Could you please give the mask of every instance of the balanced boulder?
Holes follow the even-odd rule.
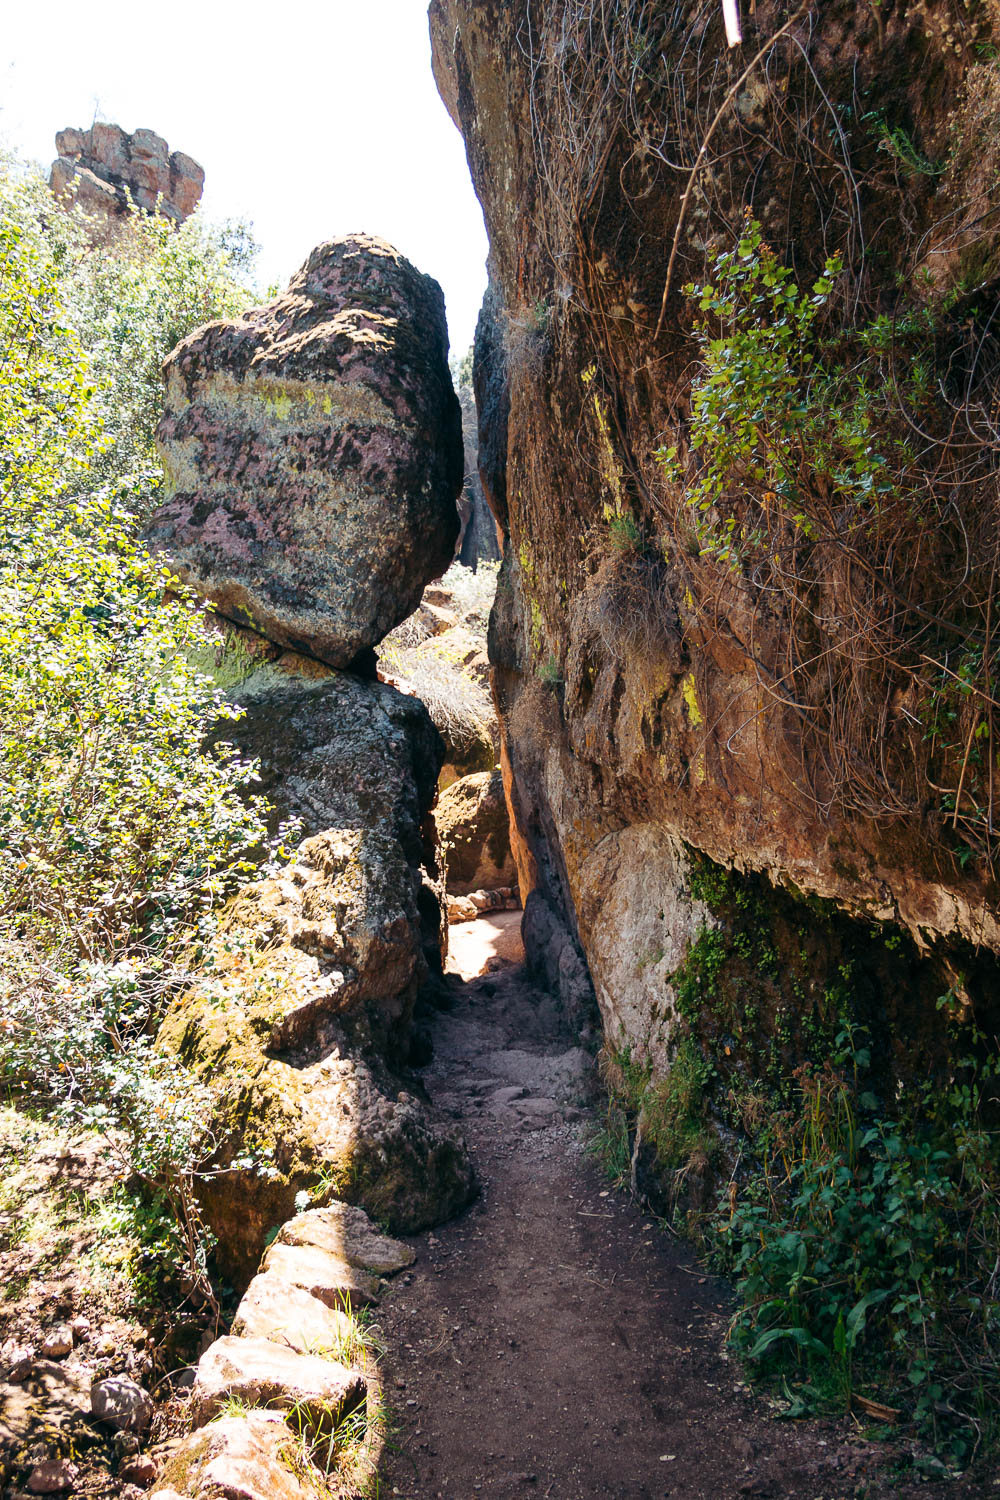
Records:
[[[448,567],[459,529],[456,501],[463,479],[461,418],[450,377],[444,303],[440,287],[382,240],[356,234],[318,246],[278,300],[233,320],[211,323],[186,338],[166,361],[166,409],[157,434],[166,474],[165,501],[151,519],[146,541],[200,594],[214,602],[218,612],[282,645],[345,668],[414,610],[427,583]]]

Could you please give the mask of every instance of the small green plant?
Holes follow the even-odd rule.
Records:
[[[588,1150],[600,1163],[616,1188],[625,1188],[630,1183],[632,1146],[628,1117],[622,1105],[614,1096],[609,1094],[603,1115],[591,1134],[587,1144]]]
[[[882,112],[876,111],[863,118],[871,123],[872,132],[878,143],[877,149],[886,152],[902,165],[906,171],[913,174],[934,177],[940,176],[946,170],[946,164],[932,161],[919,151],[907,131],[899,126],[890,126]]]
[[[284,1411],[285,1420],[295,1437],[283,1456],[292,1473],[317,1481],[321,1475],[328,1488],[335,1486],[339,1495],[342,1486],[352,1495],[377,1496],[379,1492],[377,1470],[379,1456],[392,1437],[393,1426],[390,1410],[379,1387],[375,1385],[358,1405],[345,1412],[315,1402],[296,1402]]]
[[[727,958],[727,938],[719,927],[702,925],[688,949],[682,962],[671,976],[678,1012],[689,1020],[696,1020],[701,1012],[715,1001],[720,971]]]
[[[538,665],[536,674],[540,682],[547,688],[554,691],[562,684],[562,678],[557,658],[553,655],[549,655],[545,660]]]
[[[939,1106],[929,1086],[907,1114],[886,1112],[866,1085],[871,1056],[862,1030],[842,1030],[835,1056],[819,1069],[805,1065],[797,1069],[798,1108],[767,1122],[757,1137],[762,1169],[718,1208],[710,1230],[718,1266],[734,1276],[741,1306],[732,1323],[731,1340],[751,1366],[765,1376],[795,1381],[799,1404],[832,1402],[849,1409],[855,1396],[904,1410],[958,1464],[967,1463],[992,1424],[997,1405],[996,1361],[1000,1348],[1000,1297],[993,1249],[1000,1226],[1000,1171],[995,1142],[977,1119],[984,1092],[996,1091],[996,1065],[967,1060]]]
[[[525,319],[528,330],[531,334],[538,336],[544,335],[548,329],[551,313],[551,307],[547,300],[539,297],[530,308]]]
[[[658,1170],[673,1177],[677,1189],[693,1166],[707,1162],[715,1151],[711,1132],[707,1127],[707,1093],[714,1071],[692,1036],[680,1037],[666,1072],[657,1077],[650,1062],[635,1059],[630,1048],[606,1049],[601,1058],[601,1074],[608,1092],[608,1103],[604,1125],[595,1134],[593,1147],[617,1185],[624,1185],[631,1176],[632,1137],[638,1129],[644,1143],[652,1149]]]
[[[613,550],[625,555],[640,554],[645,550],[645,541],[639,524],[631,513],[623,510],[617,510],[607,507],[605,513],[608,540]]]
[[[385,1352],[385,1342],[371,1307],[353,1309],[350,1291],[342,1291],[338,1297],[338,1311],[342,1314],[338,1336],[332,1345],[317,1346],[311,1352],[344,1365],[364,1369],[379,1362]]]
[[[884,464],[875,447],[865,383],[859,382],[849,407],[842,391],[831,405],[832,389],[817,358],[815,323],[841,271],[841,260],[832,256],[811,290],[802,290],[764,241],[760,224],[750,219],[735,249],[717,257],[714,280],[683,289],[698,308],[704,369],[693,388],[689,442],[699,461],[696,476],[686,480],[676,444],[659,450],[658,457],[671,481],[684,486],[684,500],[701,548],[736,569],[748,553],[767,545],[773,507],[804,537],[815,531],[802,478],[803,462],[828,468],[866,511],[888,483]]]

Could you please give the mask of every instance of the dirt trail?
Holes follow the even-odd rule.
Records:
[[[380,1494],[414,1500],[500,1500],[537,1496],[554,1500],[767,1497],[837,1500],[858,1495],[906,1497],[927,1491],[875,1476],[886,1452],[862,1442],[849,1422],[779,1423],[742,1385],[738,1368],[721,1350],[727,1316],[725,1289],[607,1183],[585,1150],[592,1082],[590,1060],[562,1030],[553,1000],[533,987],[518,958],[517,913],[453,929],[453,954],[467,975],[489,958],[496,972],[454,984],[454,1007],[436,1023],[434,1059],[424,1076],[431,1095],[463,1123],[483,1185],[482,1199],[460,1219],[416,1240],[419,1262],[388,1294],[380,1316],[388,1342],[388,1396],[400,1426],[397,1449],[384,1464]],[[987,1490],[951,1484],[949,1496],[986,1494]]]

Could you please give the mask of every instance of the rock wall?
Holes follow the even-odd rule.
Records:
[[[491,280],[477,336],[475,370],[483,486],[506,535],[490,644],[521,883],[537,931],[563,955],[585,952],[611,1043],[624,1042],[662,1066],[676,1044],[682,977],[703,936],[722,923],[722,963],[736,962],[733,887],[705,902],[704,857],[727,870],[782,951],[776,968],[761,960],[754,983],[771,995],[757,1022],[791,1069],[803,1054],[803,1028],[846,961],[898,1068],[917,1034],[934,1044],[934,997],[952,988],[987,1027],[997,1024],[994,959],[1000,940],[992,835],[968,803],[976,734],[992,713],[988,675],[972,715],[948,696],[962,653],[989,648],[996,509],[990,423],[999,240],[990,205],[1000,154],[996,8],[931,0],[917,7],[756,4],[741,49],[727,50],[720,8],[576,0],[432,0],[430,23],[438,88],[462,135],[489,232]],[[705,280],[759,220],[764,248],[807,292],[837,253],[824,350],[850,339],[857,370],[872,357],[872,391],[900,386],[893,341],[932,328],[918,355],[934,372],[885,442],[906,455],[895,540],[874,508],[863,526],[842,507],[825,533],[815,518],[836,511],[836,463],[808,450],[796,456],[797,520],[769,490],[750,506],[741,489],[700,513],[692,498],[713,448],[692,448],[693,382],[705,371],[704,310],[684,286]],[[798,957],[814,925],[825,933],[810,979]],[[910,955],[895,968],[871,949],[872,930]],[[716,539],[729,516],[744,546],[734,562]],[[949,444],[958,420],[972,437],[958,460]],[[945,747],[940,704],[963,726]],[[933,497],[911,527],[908,495]],[[982,776],[992,808],[992,730]],[[838,544],[837,529],[854,529],[852,549]]]
[[[158,1039],[213,1088],[214,1168],[199,1185],[206,1218],[218,1238],[218,1261],[233,1281],[247,1281],[269,1235],[302,1201],[348,1200],[397,1229],[413,1231],[456,1213],[477,1190],[461,1133],[431,1107],[409,1065],[415,1060],[414,1006],[434,996],[447,939],[443,876],[431,812],[445,748],[422,702],[374,679],[372,647],[418,603],[425,584],[450,561],[459,525],[454,501],[461,484],[461,423],[448,366],[442,291],[385,242],[355,235],[315,250],[281,298],[236,320],[211,323],[182,342],[166,361],[167,407],[158,432],[167,471],[166,497],[146,530],[149,544],[214,609],[219,645],[203,665],[246,712],[222,731],[235,752],[254,760],[284,848],[298,846],[232,899],[189,987],[169,1008]]]
[[[50,186],[56,197],[72,196],[85,209],[115,217],[128,212],[129,200],[151,213],[154,209],[179,223],[193,213],[201,198],[205,174],[201,165],[181,151],[170,152],[166,140],[145,127],[130,134],[117,125],[101,122],[86,130],[71,128],[60,130],[55,137],[57,155],[50,172]]]

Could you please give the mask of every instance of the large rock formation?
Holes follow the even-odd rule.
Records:
[[[206,1216],[218,1236],[220,1259],[233,1279],[245,1282],[257,1264],[269,1230],[293,1214],[297,1192],[355,1202],[397,1230],[412,1231],[454,1214],[475,1192],[474,1178],[459,1132],[431,1108],[407,1068],[414,1000],[433,969],[441,970],[441,884],[429,814],[443,751],[422,703],[383,685],[324,670],[308,659],[285,656],[268,663],[231,645],[223,669],[240,678],[236,692],[247,716],[227,731],[242,753],[260,758],[262,787],[274,805],[274,821],[298,818],[299,848],[274,874],[245,887],[228,910],[201,976],[167,1013],[159,1038],[215,1090],[216,1167],[227,1169],[249,1155],[267,1169],[222,1170],[202,1184]]]
[[[184,340],[166,362],[167,401],[158,436],[166,474],[166,499],[151,521],[146,538],[222,614],[282,644],[344,668],[415,609],[423,589],[450,562],[459,527],[455,502],[462,485],[461,420],[449,373],[444,303],[440,288],[383,241],[358,234],[317,247],[279,299],[236,320],[213,323]]]
[[[167,142],[150,129],[139,129],[130,135],[117,125],[100,122],[85,130],[70,128],[59,131],[55,137],[57,155],[50,172],[50,187],[57,197],[69,196],[86,209],[116,217],[128,213],[130,201],[149,212],[155,210],[180,223],[193,212],[202,197],[204,169],[185,152],[170,152]]]
[[[993,827],[994,742],[991,649],[995,522],[992,329],[1000,254],[989,189],[1000,131],[995,13],[952,3],[799,9],[758,0],[740,53],[727,53],[721,7],[431,0],[434,67],[442,95],[463,135],[491,241],[491,284],[478,329],[475,366],[484,486],[506,537],[490,643],[522,883],[535,931],[555,943],[579,982],[568,942],[585,950],[610,1037],[664,1068],[682,1026],[708,1027],[722,1094],[737,1068],[794,1068],[815,1035],[830,1036],[853,1005],[872,1027],[886,1069],[906,1070],[915,1035],[934,1053],[944,1033],[933,1002],[947,989],[994,1025],[1000,927]],[[748,327],[767,361],[781,317],[753,319],[745,304],[685,293],[686,283],[759,274],[755,295],[783,286],[786,264],[831,342],[796,345],[792,358],[814,360],[812,388],[792,369],[788,408],[776,384],[756,415],[766,426],[778,407],[801,440],[776,479],[774,450],[750,430],[727,489],[698,491],[739,415],[714,385],[715,432],[694,449],[692,382],[707,371],[707,338]],[[715,266],[744,237],[733,270]],[[835,252],[830,288],[813,287]]]

